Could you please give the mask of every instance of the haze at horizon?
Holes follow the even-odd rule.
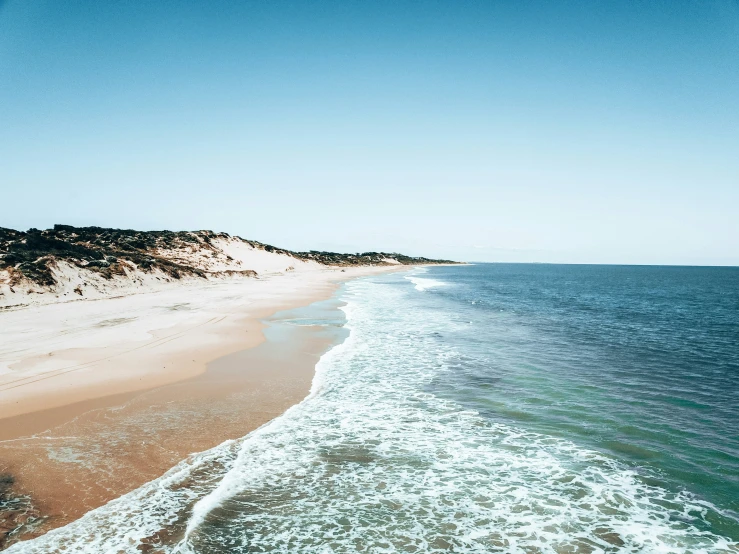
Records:
[[[45,228],[57,223],[145,229],[212,229],[293,249],[376,250],[477,261],[739,265],[739,5],[736,1],[614,2],[310,2],[161,2],[9,1],[0,4],[0,185],[4,209],[0,227]]]

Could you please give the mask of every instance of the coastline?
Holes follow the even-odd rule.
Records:
[[[159,477],[35,540],[10,546],[9,552],[224,552],[264,550],[301,551],[324,545],[331,551],[382,550],[389,544],[403,550],[495,549],[515,545],[536,550],[544,543],[556,550],[612,549],[729,552],[736,548],[736,521],[731,519],[734,498],[727,478],[701,489],[698,483],[712,475],[701,468],[689,482],[658,457],[642,458],[644,439],[661,441],[665,452],[690,452],[690,442],[679,440],[686,420],[668,396],[664,402],[675,434],[667,435],[617,435],[625,424],[644,425],[652,419],[622,411],[622,401],[633,407],[642,397],[610,362],[611,348],[569,356],[598,322],[619,322],[619,312],[600,313],[591,307],[604,305],[602,296],[580,306],[570,306],[569,329],[579,326],[581,333],[566,334],[550,327],[552,309],[572,294],[542,295],[531,310],[532,283],[547,287],[555,273],[581,274],[582,268],[528,268],[487,266],[472,272],[423,270],[347,282],[331,302],[277,314],[264,322],[265,341],[217,369],[213,363],[204,377],[222,376],[211,396],[201,386],[209,380],[188,382],[190,395],[177,390],[136,407],[133,428],[157,429],[148,435],[130,433],[124,424],[117,435],[97,435],[99,444],[136,445],[137,457],[151,467],[163,448],[179,447],[167,427],[188,409],[202,416],[178,435],[187,440],[209,434],[225,420],[214,401],[233,388],[230,371],[245,367],[245,358],[256,360],[253,369],[277,369],[270,354],[291,358],[314,347],[317,331],[346,331],[348,338],[302,372],[260,375],[244,390],[258,399],[301,388],[300,379],[313,375],[312,394],[274,418],[252,410],[251,417],[269,421],[252,432],[184,458]],[[106,454],[94,441],[46,447],[70,465],[90,463],[76,453]],[[623,446],[636,448],[606,451],[591,437],[594,420]],[[667,348],[670,363],[646,385],[646,396],[666,391],[663,377],[677,366]],[[598,374],[601,384],[623,394],[582,396],[582,375],[591,383]],[[560,291],[600,289],[601,279],[566,279]],[[618,305],[632,294],[614,282],[605,305]],[[245,394],[231,399],[239,414],[252,407],[252,399]],[[697,329],[717,305],[713,302],[696,315],[690,328]],[[607,326],[600,337],[624,337],[633,329]],[[630,353],[651,332],[648,326],[621,350]],[[717,412],[731,400],[730,385],[717,393]],[[495,284],[521,280],[507,298]],[[625,306],[640,306],[651,325],[651,309],[637,297]],[[70,427],[64,438],[96,436]],[[513,390],[543,401],[522,404]],[[138,446],[153,436],[169,439],[158,445]],[[587,269],[611,281],[611,268]],[[683,306],[679,304],[661,320],[669,323]],[[107,480],[118,468],[107,466],[99,474]],[[661,364],[632,367],[632,376]],[[522,306],[540,319],[517,316]],[[683,414],[694,420],[695,405],[688,405]],[[699,434],[709,445],[716,435],[704,431]],[[532,354],[531,344],[553,345]],[[634,276],[649,270],[639,268],[623,270]],[[698,431],[711,423],[691,422]],[[701,286],[722,293],[710,282]],[[676,278],[681,296],[683,277]],[[581,428],[568,423],[583,420]]]
[[[0,382],[0,476],[11,479],[10,493],[28,501],[23,509],[0,520],[0,532],[23,531],[11,541],[29,539],[60,526],[158,476],[189,455],[246,434],[284,412],[308,394],[317,360],[339,339],[318,326],[285,326],[281,336],[264,337],[280,320],[275,315],[330,300],[343,281],[375,273],[411,269],[406,267],[371,267],[279,275],[268,279],[221,283],[112,299],[64,304],[63,313],[56,304],[1,314],[27,325],[14,328],[19,340],[6,342],[3,354],[4,367],[14,372],[12,380],[5,371]],[[59,346],[71,341],[76,348],[60,350]],[[77,326],[69,324],[70,317],[77,317]],[[199,298],[185,307],[182,301]]]

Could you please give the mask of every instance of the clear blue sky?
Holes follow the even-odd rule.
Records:
[[[0,226],[24,229],[61,223],[147,229],[214,229],[294,249],[389,250],[470,260],[630,263],[739,264],[739,4],[738,0],[498,1],[168,1],[0,0]]]

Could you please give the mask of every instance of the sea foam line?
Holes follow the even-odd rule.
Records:
[[[319,395],[325,382],[324,375],[331,360],[343,349],[348,348],[351,341],[351,329],[348,324],[344,326],[350,331],[350,335],[341,343],[336,345],[322,355],[316,365],[309,394],[299,403],[289,408],[286,412],[245,436],[233,467],[224,475],[217,488],[197,502],[192,509],[192,514],[188,522],[184,538],[174,552],[191,552],[188,543],[190,537],[212,511],[230,497],[238,492],[243,481],[243,476],[240,470],[247,458],[253,454],[251,447],[263,435],[267,433],[280,433],[287,422],[294,417],[299,417],[305,403]],[[352,305],[348,302],[339,308],[347,314],[348,321]]]
[[[428,268],[418,268],[411,273],[403,277],[414,284],[416,290],[422,292],[431,288],[449,286],[449,283],[440,280],[424,277],[419,277],[418,275],[428,273]]]

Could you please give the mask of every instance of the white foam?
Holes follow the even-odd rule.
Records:
[[[429,271],[425,268],[420,268],[409,274],[404,277],[415,285],[416,290],[423,291],[433,288],[447,286],[449,285],[449,283],[439,280],[426,277],[419,277],[418,274],[424,274]]]

